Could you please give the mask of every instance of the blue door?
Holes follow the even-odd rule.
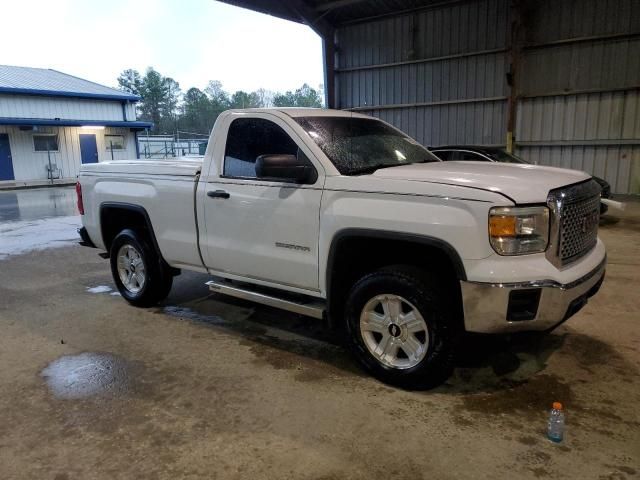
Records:
[[[0,181],[5,180],[15,180],[9,141],[8,134],[0,134]]]
[[[94,163],[98,163],[98,154],[95,134],[79,134],[80,141],[81,159],[82,164]]]

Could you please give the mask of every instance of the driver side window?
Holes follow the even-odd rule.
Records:
[[[272,154],[283,154],[298,155],[298,146],[283,129],[271,121],[258,118],[238,118],[231,123],[228,133],[225,151],[223,175],[227,177],[256,178],[255,162],[258,156]]]

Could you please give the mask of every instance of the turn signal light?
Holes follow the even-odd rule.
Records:
[[[517,222],[517,218],[514,216],[501,216],[498,215],[490,217],[489,228],[491,238],[492,237],[511,237],[516,236],[517,232],[516,230]]]

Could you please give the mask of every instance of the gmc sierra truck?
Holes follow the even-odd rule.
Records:
[[[441,161],[414,140],[382,120],[344,111],[309,109],[254,109],[226,111],[217,118],[204,158],[115,161],[82,166],[77,189],[84,244],[106,250],[115,285],[126,301],[141,308],[153,305],[167,297],[174,277],[183,269],[211,274],[210,289],[214,291],[343,325],[356,359],[372,374],[389,383],[411,387],[435,385],[450,374],[459,339],[464,332],[500,333],[550,330],[577,312],[598,291],[605,275],[606,249],[598,237],[600,187],[587,173],[532,165]]]

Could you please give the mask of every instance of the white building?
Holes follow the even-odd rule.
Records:
[[[151,123],[136,120],[135,104],[140,97],[53,70],[0,65],[0,184],[23,183],[54,178],[71,179],[77,175],[81,164],[116,159],[139,158],[137,138],[138,131],[151,127]]]

